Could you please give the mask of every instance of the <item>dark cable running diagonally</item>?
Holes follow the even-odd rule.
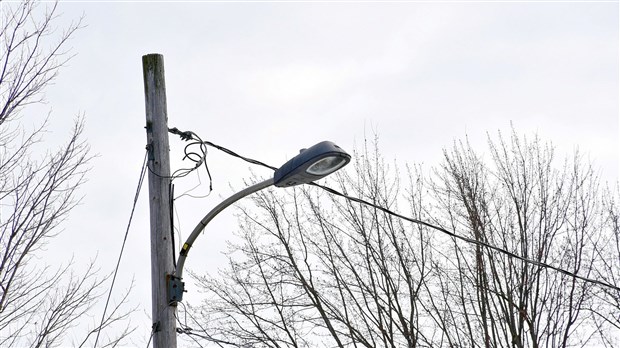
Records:
[[[392,216],[414,223],[431,228],[447,235],[465,242],[487,248],[503,254],[511,258],[517,259],[536,266],[550,269],[574,278],[587,282],[610,288],[620,292],[620,287],[614,285],[606,282],[581,276],[577,274],[561,268],[559,268],[543,262],[528,259],[509,251],[482,241],[462,236],[454,232],[421,220],[405,216],[378,205],[372,203],[359,198],[349,196],[334,189],[315,183],[310,183],[308,184],[320,188],[330,193],[346,199],[352,201],[372,207]],[[230,155],[241,159],[247,162],[265,167],[274,170],[278,169],[277,168],[259,161],[242,156],[228,149],[204,140],[202,143],[213,147]],[[178,134],[180,133],[185,135],[190,134],[196,135],[192,132],[180,132],[176,133],[171,130],[172,133]]]

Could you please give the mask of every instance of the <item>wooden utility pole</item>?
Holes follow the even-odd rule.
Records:
[[[144,82],[146,113],[146,124],[149,176],[150,234],[151,256],[152,304],[153,334],[152,339],[154,348],[177,348],[176,340],[175,307],[168,304],[167,279],[174,271],[172,237],[171,233],[170,184],[171,180],[170,175],[169,148],[164,70],[163,56],[159,54],[151,54],[142,56]]]

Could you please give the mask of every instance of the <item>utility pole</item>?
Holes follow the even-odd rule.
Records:
[[[146,116],[146,127],[149,171],[148,175],[149,187],[151,260],[152,300],[152,308],[153,330],[152,339],[154,348],[176,348],[176,330],[175,317],[176,307],[169,305],[167,286],[169,276],[174,273],[171,223],[170,172],[168,129],[163,56],[159,54],[150,54],[142,57],[145,96]]]

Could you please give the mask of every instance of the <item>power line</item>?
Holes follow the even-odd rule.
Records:
[[[620,291],[620,287],[602,281],[581,276],[577,274],[561,268],[553,266],[544,262],[529,259],[521,256],[509,251],[482,241],[462,236],[454,232],[427,222],[399,214],[389,209],[356,197],[349,196],[334,189],[329,187],[314,183],[308,184],[320,188],[334,195],[362,204],[375,208],[389,215],[439,231],[451,237],[501,253],[509,257],[537,266],[553,270],[576,279],[606,287]],[[211,146],[230,155],[241,159],[247,162],[265,167],[274,170],[278,169],[277,168],[257,160],[242,156],[224,147],[207,141],[203,141],[204,144]],[[169,130],[171,133],[178,134],[183,138],[189,136],[191,140],[197,134],[190,131],[186,132],[182,132],[175,128]]]
[[[182,160],[187,159],[195,163],[194,167],[177,169],[169,176],[162,175],[152,170],[149,165],[148,169],[151,173],[158,177],[172,180],[186,176],[198,169],[203,165],[204,166],[209,178],[209,194],[212,190],[212,177],[206,161],[207,149],[206,145],[198,135],[191,131],[183,132],[179,131],[177,128],[170,128],[169,133],[180,135],[182,141],[193,141],[186,145],[183,150],[184,154]],[[199,145],[199,152],[190,150],[191,148]]]
[[[196,140],[204,144],[215,148],[234,157],[239,158],[247,162],[265,167],[274,170],[278,169],[277,168],[256,160],[242,156],[233,151],[221,146],[208,141],[202,141],[194,132],[188,131],[182,132],[175,127],[168,130],[170,133],[179,135],[182,140]]]
[[[247,162],[274,170],[278,169],[277,168],[273,166],[264,163],[260,161],[248,158],[240,155],[228,149],[210,142],[206,141],[204,143],[226,153],[230,155],[241,159]]]
[[[551,265],[540,261],[531,260],[506,250],[492,245],[482,241],[462,236],[456,233],[443,228],[424,221],[402,215],[391,210],[359,198],[349,196],[331,188],[315,183],[308,184],[310,185],[318,187],[330,193],[358,203],[360,203],[380,210],[392,216],[434,229],[454,238],[499,252],[508,256],[536,266],[547,268],[583,281],[592,283],[620,291],[620,287],[601,281],[581,276],[575,273]]]
[[[210,171],[208,165],[206,161],[207,149],[202,139],[195,133],[191,131],[182,132],[175,127],[173,128],[169,128],[169,132],[180,136],[181,140],[186,141],[195,140],[191,142],[184,147],[184,155],[183,160],[187,158],[188,159],[196,164],[194,168],[176,170],[175,173],[181,171],[182,174],[178,177],[184,176],[199,168],[203,164],[208,175],[210,183],[209,186],[210,193],[212,190],[212,179]],[[199,144],[199,149],[201,153],[198,153],[193,151],[189,151],[190,147],[194,146]]]
[[[153,324],[152,327],[151,333],[148,341],[147,344],[146,348],[149,348],[151,342],[155,332],[156,332],[157,326],[157,324]]]
[[[97,334],[93,348],[96,348],[102,327],[105,320],[105,316],[109,303],[117,275],[127,239],[132,220],[139,196],[146,172],[148,152],[148,150],[145,155],[136,191],[129,219],[125,233],[122,245],[114,273],[104,309],[102,316],[101,321]]]
[[[193,335],[209,341],[219,346],[219,347],[223,347],[223,344],[233,345],[231,342],[223,341],[210,336],[207,331],[200,323],[200,322],[193,317],[188,309],[183,302],[177,302],[183,306],[184,315],[184,319],[185,323],[181,322],[178,316],[176,316],[177,321],[179,324],[179,328],[177,328],[177,333],[181,334],[185,334],[189,336],[197,342],[200,345],[192,336]],[[187,315],[189,315],[193,322],[197,324],[201,328],[200,332],[205,334],[198,334],[193,331],[196,331],[187,325]]]
[[[203,338],[207,338],[205,337],[200,335],[194,334],[192,328],[190,328],[187,324],[187,316],[188,312],[186,307],[185,306],[182,302],[178,302],[183,305],[185,314],[185,324],[180,321],[179,317],[176,314],[175,317],[179,325],[179,327],[175,331],[179,334],[185,334],[189,336],[195,342],[201,347],[204,348],[192,335],[194,335]]]

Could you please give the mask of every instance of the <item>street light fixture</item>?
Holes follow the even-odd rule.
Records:
[[[205,215],[203,219],[198,223],[184,244],[180,252],[175,271],[168,279],[168,301],[171,306],[182,300],[185,285],[182,281],[184,264],[189,250],[198,236],[210,221],[224,209],[240,199],[248,195],[273,185],[277,187],[289,187],[312,182],[320,179],[338,170],[349,163],[351,156],[334,143],[327,141],[323,141],[307,149],[302,149],[299,154],[274,171],[274,177],[258,183],[234,194],[219,204]]]
[[[307,149],[302,149],[299,154],[287,162],[274,172],[274,185],[277,187],[288,187],[315,181],[332,173],[344,166],[350,161],[350,156],[339,147],[333,143],[328,141],[323,141]]]

